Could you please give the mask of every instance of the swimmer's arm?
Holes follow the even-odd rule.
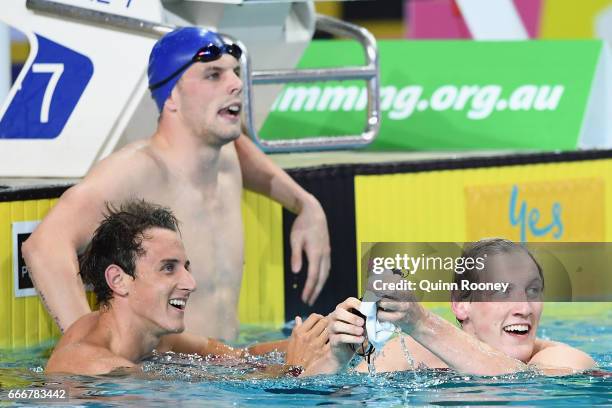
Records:
[[[213,355],[217,356],[242,357],[244,353],[242,349],[234,348],[214,339],[185,332],[178,334],[172,334],[163,336],[158,346],[156,347],[157,351],[162,353],[172,351],[177,353],[194,354],[198,354],[204,356]]]
[[[308,260],[308,274],[302,295],[302,300],[306,303],[312,305],[320,293],[328,277],[331,263],[329,237],[326,216],[318,200],[299,185],[282,169],[277,165],[246,136],[243,134],[234,142],[239,159],[244,187],[271,198],[279,203],[285,208],[298,216],[293,224],[290,237],[292,254],[291,265],[292,270],[295,274],[300,271],[302,266],[302,252],[305,252]]]
[[[284,340],[262,343],[246,348],[234,348],[216,340],[187,333],[182,333],[163,336],[156,350],[162,353],[169,351],[190,354],[198,354],[204,356],[211,355],[238,358],[243,358],[249,355],[257,355],[264,354],[274,351],[279,351],[284,352],[287,350],[288,340]],[[302,368],[293,365],[278,364],[266,366],[263,370],[249,375],[249,378],[275,378],[288,375],[297,376],[304,372]]]
[[[272,364],[268,365],[262,369],[247,374],[246,377],[250,379],[277,378],[289,376],[296,377],[301,376],[304,372],[302,367],[282,364]]]
[[[91,311],[85,296],[84,286],[78,273],[79,269],[77,254],[78,249],[86,244],[96,225],[99,221],[100,206],[95,204],[95,199],[89,197],[89,188],[82,186],[75,186],[66,191],[42,222],[22,246],[23,255],[38,293],[45,306],[63,332],[78,318]]]
[[[246,349],[249,355],[260,355],[269,353],[274,351],[283,352],[283,353],[287,352],[288,346],[288,339],[281,340],[261,343],[255,344],[251,346]]]
[[[211,355],[241,358],[250,355],[256,355],[265,354],[274,351],[286,352],[287,346],[287,340],[263,343],[257,344],[247,348],[235,348],[225,344],[223,342],[213,339],[188,333],[165,335],[156,349],[160,352],[172,351],[180,353],[192,354],[195,353],[204,356]]]
[[[451,368],[461,373],[480,375],[501,375],[527,370],[527,365],[520,361],[510,357],[480,341],[475,337],[461,330],[434,313],[425,310],[425,315],[414,326],[410,333],[415,340],[430,351]]]
[[[566,375],[594,368],[597,366],[596,362],[587,354],[577,349],[561,343],[553,343],[542,349],[535,354],[529,362],[530,365],[534,366],[546,375]]]
[[[252,191],[262,194],[275,200],[288,210],[295,214],[299,214],[302,207],[306,202],[315,198],[300,186],[282,169],[277,165],[250,140],[246,135],[242,134],[235,142],[235,146],[239,159],[243,180],[244,187]]]

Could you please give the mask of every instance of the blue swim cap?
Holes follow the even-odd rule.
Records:
[[[185,27],[176,29],[165,35],[157,41],[152,50],[149,58],[148,71],[148,77],[149,87],[159,84],[175,74],[176,75],[162,85],[150,90],[160,112],[162,111],[165,102],[184,71],[189,67],[193,57],[201,48],[212,44],[222,49],[225,49],[223,40],[217,33],[200,28],[194,27]]]

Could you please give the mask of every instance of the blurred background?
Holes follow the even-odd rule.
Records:
[[[320,13],[340,18],[364,26],[380,39],[386,38],[391,39],[407,38],[414,39],[467,39],[472,38],[456,0],[368,0],[343,2],[316,2],[316,9]],[[610,42],[612,29],[612,1],[608,0],[513,0],[522,20],[526,27],[530,38],[547,39],[566,39],[607,38]]]

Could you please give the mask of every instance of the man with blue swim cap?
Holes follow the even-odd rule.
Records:
[[[225,44],[220,36],[213,32],[194,27],[186,27],[169,33],[156,43],[150,55],[148,70],[149,88],[159,110],[161,113],[165,101],[185,70],[192,64],[196,62],[209,62],[219,59],[224,54],[228,54],[239,60],[242,53],[241,49],[235,44]]]
[[[243,187],[270,197],[298,216],[291,229],[292,270],[295,274],[302,269],[304,252],[308,260],[308,274],[302,296],[302,301],[312,304],[318,296],[328,276],[330,265],[330,247],[325,214],[316,198],[304,190],[241,133],[242,81],[239,75],[240,47],[225,43],[217,33],[194,27],[184,27],[167,34],[156,43],[151,52],[148,69],[149,87],[160,113],[157,129],[152,136],[130,144],[96,164],[79,184],[69,189],[22,247],[25,259],[36,286],[47,308],[63,331],[90,310],[78,272],[77,253],[88,244],[102,218],[106,202],[117,203],[136,197],[171,208],[181,221],[185,248],[192,256],[193,274],[199,290],[190,298],[191,307],[185,314],[186,327],[195,334],[224,339],[234,339],[238,329],[237,307],[244,265],[244,240],[241,201]]]

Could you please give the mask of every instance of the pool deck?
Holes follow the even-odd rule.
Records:
[[[501,166],[551,162],[588,160],[612,157],[612,150],[580,150],[563,152],[557,151],[546,152],[509,150],[499,151],[410,152],[384,152],[344,151],[314,152],[270,154],[270,158],[281,167],[287,170],[317,168],[323,166],[358,166],[363,170],[359,173],[376,173],[376,167],[394,165],[401,169],[412,171],[425,171],[488,166],[495,165]],[[42,189],[48,191],[53,190],[61,192],[78,182],[80,178],[0,178],[0,201],[9,201],[17,195],[20,199],[39,198],[36,191]]]

